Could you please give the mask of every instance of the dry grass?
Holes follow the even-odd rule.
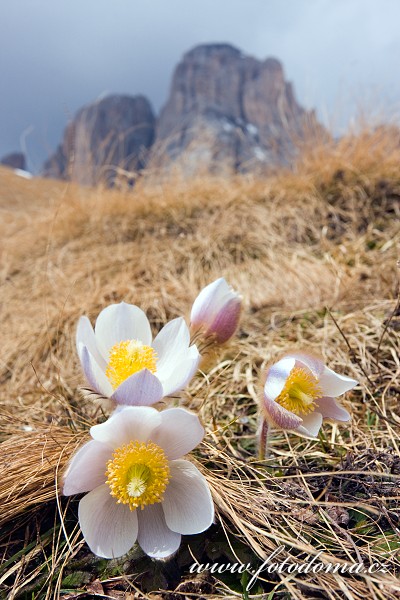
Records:
[[[199,411],[208,433],[195,457],[212,485],[220,522],[235,552],[247,551],[261,560],[282,543],[293,560],[322,551],[324,559],[332,562],[381,560],[388,564],[388,573],[364,576],[323,574],[270,576],[263,589],[275,598],[399,598],[399,504],[400,492],[399,327],[397,258],[399,241],[400,153],[397,130],[382,128],[327,145],[308,148],[294,172],[281,172],[265,181],[242,176],[231,180],[206,177],[186,181],[178,178],[153,185],[141,181],[132,192],[90,190],[57,182],[19,179],[6,169],[0,171],[3,192],[0,199],[2,348],[0,368],[2,391],[2,440],[0,491],[3,567],[0,573],[0,589],[11,598],[67,597],[64,574],[92,561],[75,527],[76,504],[56,503],[56,478],[91,423],[104,419],[101,401],[78,394],[77,387],[84,383],[74,348],[74,330],[81,313],[94,319],[104,305],[122,299],[142,306],[157,331],[167,319],[187,313],[200,287],[223,274],[244,296],[245,311],[238,336],[206,374],[197,376],[181,402]],[[267,364],[292,347],[310,349],[323,355],[331,367],[358,379],[361,385],[344,400],[353,417],[350,427],[325,425],[320,440],[314,442],[276,431],[272,437],[269,458],[263,463],[256,461],[255,438],[260,377]],[[99,576],[98,564],[89,566],[108,597],[144,596],[134,561],[123,575]],[[222,580],[199,584],[197,579],[162,597],[189,595],[234,596]]]

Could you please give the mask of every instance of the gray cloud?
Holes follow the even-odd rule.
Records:
[[[21,135],[25,132],[31,168],[37,169],[60,140],[66,121],[77,109],[106,92],[147,95],[157,111],[166,99],[173,69],[183,53],[195,45],[208,42],[228,42],[259,58],[275,56],[283,62],[288,79],[293,81],[300,102],[307,107],[317,107],[320,118],[332,113],[338,126],[343,125],[356,110],[359,103],[369,97],[372,104],[386,110],[400,101],[400,82],[398,76],[400,4],[397,0],[151,0],[144,2],[129,0],[74,0],[55,2],[51,0],[11,0],[3,5],[0,26],[0,155],[19,148]]]

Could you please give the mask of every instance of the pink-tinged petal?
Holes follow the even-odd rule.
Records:
[[[165,452],[169,460],[180,458],[195,448],[202,440],[204,436],[204,429],[196,415],[182,408],[173,408],[164,410],[160,413],[161,419],[161,425],[151,434],[151,440],[162,448]]]
[[[347,410],[338,403],[335,398],[328,397],[324,397],[317,400],[316,403],[318,412],[322,414],[323,418],[346,422],[350,420],[351,417]]]
[[[297,432],[301,433],[308,436],[315,438],[318,434],[323,421],[322,415],[318,412],[313,412],[303,417],[303,421],[301,425],[297,428]]]
[[[177,362],[172,372],[164,380],[158,372],[157,373],[163,387],[163,395],[166,396],[171,395],[181,390],[186,387],[196,372],[201,358],[196,346],[191,346],[186,353],[186,357]]]
[[[106,445],[94,440],[91,440],[79,449],[72,459],[64,476],[63,494],[66,496],[87,492],[105,483],[106,478],[105,474],[107,461],[111,458],[112,450]]]
[[[79,318],[76,334],[76,344],[79,357],[81,354],[81,346],[85,346],[89,351],[100,367],[104,372],[106,368],[106,362],[98,350],[95,335],[90,321],[85,315]]]
[[[123,341],[130,340],[138,340],[147,345],[151,345],[152,337],[150,325],[148,320],[144,312],[139,307],[122,302],[118,304],[113,304],[103,309],[96,320],[95,329],[95,334],[98,347],[107,363],[108,362],[110,349],[115,345]]]
[[[230,287],[224,278],[220,278],[203,288],[195,300],[192,307],[191,314],[191,325],[195,327],[203,325],[212,321],[212,320],[221,307],[223,299],[230,291]]]
[[[209,333],[214,334],[217,342],[222,344],[229,340],[234,334],[238,326],[241,312],[241,300],[238,298],[231,298],[226,304],[217,314],[209,328]]]
[[[155,409],[151,407],[137,406],[130,406],[113,413],[111,417],[103,423],[91,427],[90,432],[93,439],[108,445],[113,448],[117,448],[132,441],[147,442],[153,431],[160,425],[161,421],[160,413]]]
[[[202,532],[210,527],[213,522],[214,516],[214,507],[209,487],[205,478],[192,463],[185,460],[178,460],[170,462],[170,469],[171,479],[165,491],[162,505],[167,526],[173,531],[186,535],[194,534]]]
[[[138,538],[138,542],[144,552],[149,556],[159,559],[169,557],[177,551],[180,545],[181,539],[181,534],[172,531],[167,527],[162,507],[160,503],[146,506],[143,510],[138,510],[137,512],[139,527]]]
[[[108,558],[117,558],[127,553],[133,546],[136,541],[138,533],[138,523],[136,511],[131,511],[126,505],[118,504],[115,498],[111,496],[109,486],[104,484],[89,492],[79,503],[78,513],[80,526],[86,542],[93,553],[99,557]]]
[[[355,387],[359,383],[353,379],[343,375],[339,375],[329,368],[325,367],[319,381],[319,384],[322,390],[324,396],[332,397],[336,397],[350,390]]]
[[[180,317],[173,320],[166,324],[157,335],[153,343],[153,347],[157,354],[157,375],[161,378],[166,378],[174,369],[177,361],[187,355],[190,339],[190,333],[184,319]]]
[[[263,403],[264,413],[267,420],[279,428],[285,429],[296,429],[302,422],[301,418],[283,407],[274,400],[271,400],[264,392],[264,401]]]
[[[80,346],[80,355],[82,367],[86,377],[91,387],[96,391],[103,395],[108,397],[112,395],[113,389],[108,379],[105,374],[89,351],[85,346]]]
[[[157,377],[147,369],[143,369],[129,377],[121,384],[117,387],[111,397],[117,404],[135,406],[149,406],[158,402],[163,398],[163,386]]]
[[[285,357],[271,366],[267,374],[267,377],[264,388],[264,393],[267,398],[272,401],[276,399],[282,391],[285,385],[287,379],[296,362],[295,358],[291,357]]]
[[[324,365],[323,361],[319,358],[304,352],[294,352],[287,355],[296,359],[296,363],[301,363],[297,365],[299,366],[305,365],[318,380],[324,370]]]

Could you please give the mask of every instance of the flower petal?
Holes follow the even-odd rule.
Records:
[[[144,552],[151,557],[159,559],[169,557],[178,550],[181,540],[181,534],[174,532],[168,528],[165,522],[164,512],[160,503],[146,506],[143,510],[137,511],[139,525],[138,542]]]
[[[306,366],[318,380],[324,370],[324,364],[322,360],[317,357],[304,352],[294,352],[296,353],[291,353],[288,356],[295,358],[297,362],[301,363]]]
[[[160,413],[161,419],[161,425],[151,434],[151,440],[162,448],[165,452],[169,460],[180,458],[192,450],[200,443],[204,436],[204,429],[196,415],[182,408],[173,408],[164,410]]]
[[[148,320],[144,312],[139,307],[122,302],[118,304],[112,304],[101,311],[96,321],[95,328],[95,334],[98,346],[106,362],[108,362],[110,349],[117,343],[128,340],[138,340],[147,345],[151,345],[152,337],[150,325]]]
[[[80,352],[81,362],[86,378],[93,389],[101,394],[108,397],[112,395],[113,389],[107,377],[89,351],[86,346],[80,345]]]
[[[163,386],[157,377],[147,369],[142,370],[130,376],[121,384],[117,387],[111,397],[118,404],[137,406],[149,406],[158,402],[163,398]]]
[[[336,397],[355,387],[359,383],[353,379],[346,376],[337,374],[332,370],[327,367],[325,367],[320,379],[319,383],[322,389],[323,395],[330,397]]]
[[[331,419],[339,421],[349,421],[351,417],[347,410],[338,403],[335,398],[328,397],[324,397],[317,400],[316,403],[318,412],[322,414],[323,418]]]
[[[322,415],[318,412],[313,412],[303,417],[303,421],[301,425],[297,428],[297,432],[302,433],[308,436],[315,438],[318,434],[323,421]]]
[[[194,345],[187,350],[185,357],[178,362],[177,363],[172,371],[166,379],[160,377],[162,376],[157,372],[158,377],[159,377],[163,387],[163,393],[165,397],[179,391],[186,387],[196,372],[201,358],[196,346]]]
[[[163,327],[154,340],[153,347],[156,352],[158,357],[157,364],[157,376],[166,379],[174,369],[177,360],[186,355],[190,341],[190,335],[189,330],[183,318],[182,317],[172,320]]]
[[[76,344],[79,357],[81,350],[81,345],[86,346],[89,351],[92,355],[102,370],[105,371],[106,367],[106,362],[98,350],[95,335],[91,324],[89,319],[85,316],[81,316],[78,323],[76,334]]]
[[[231,298],[215,317],[210,327],[210,333],[214,333],[218,343],[222,344],[229,340],[233,335],[238,327],[241,311],[241,301],[238,296],[237,298]]]
[[[274,425],[280,428],[285,429],[296,429],[302,423],[302,419],[298,416],[284,408],[274,400],[270,399],[267,394],[264,393],[263,403],[263,407],[265,411],[266,419]]]
[[[78,511],[80,527],[86,542],[93,553],[99,557],[110,558],[117,558],[127,553],[133,546],[137,538],[138,530],[138,523],[136,511],[131,511],[126,505],[118,504],[115,498],[111,496],[109,486],[105,483],[90,492],[80,501]]]
[[[275,400],[282,391],[289,375],[295,364],[295,358],[291,357],[285,357],[271,366],[267,374],[267,377],[264,388],[264,394],[271,400]]]
[[[119,447],[132,441],[147,442],[154,429],[160,425],[161,421],[160,413],[155,408],[140,406],[130,406],[113,413],[109,419],[103,423],[91,427],[90,433],[93,438],[98,441],[107,444],[113,448]]]
[[[190,320],[192,325],[196,327],[203,324],[211,322],[221,307],[225,296],[232,291],[224,278],[220,278],[203,288],[195,300],[192,307]]]
[[[91,440],[81,447],[73,457],[64,476],[63,495],[67,496],[82,493],[92,490],[100,485],[104,484],[106,479],[105,474],[107,461],[111,458],[112,451],[110,447],[95,440]]]
[[[207,481],[194,465],[188,461],[184,460],[177,460],[170,463],[170,467],[171,479],[166,489],[164,496],[164,500],[162,504],[167,526],[174,531],[185,535],[198,533],[204,531],[212,524],[214,517],[214,507]]]

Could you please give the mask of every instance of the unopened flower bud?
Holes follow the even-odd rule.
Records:
[[[191,312],[191,327],[192,331],[202,331],[204,337],[213,337],[218,344],[222,344],[228,341],[234,334],[238,326],[242,304],[240,296],[228,285],[224,278],[220,278],[215,281],[204,288],[202,290],[195,300]]]

